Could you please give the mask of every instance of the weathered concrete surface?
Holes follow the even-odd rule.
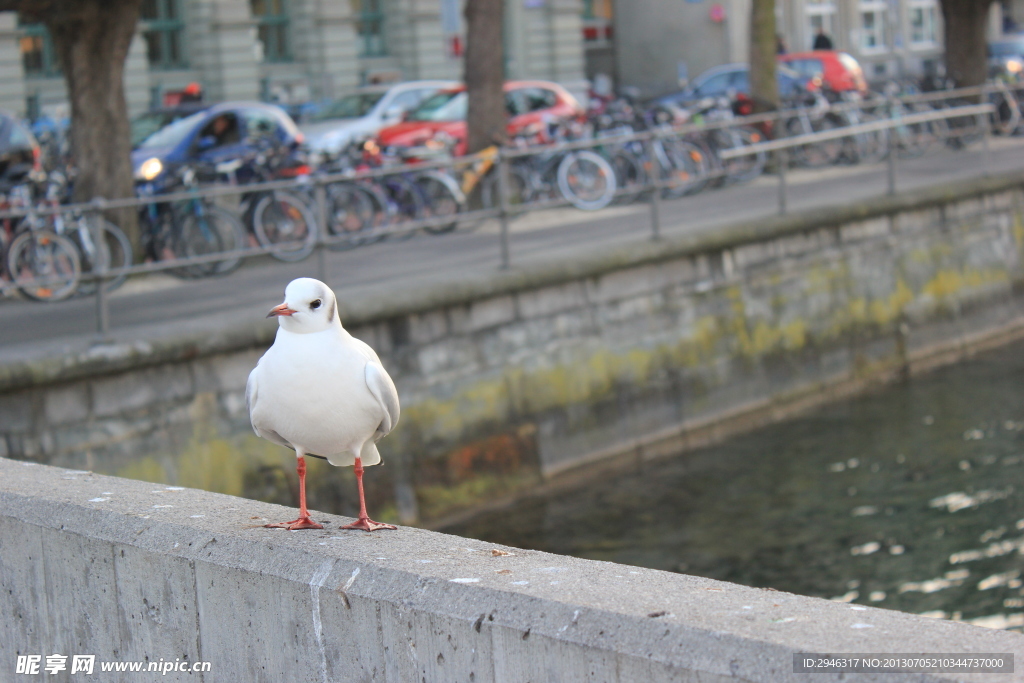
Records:
[[[379,486],[399,518],[432,522],[585,464],[619,455],[647,458],[699,445],[782,417],[878,381],[966,353],[995,337],[1006,339],[1024,331],[1024,178],[1020,174],[738,225],[707,234],[595,253],[582,250],[579,259],[384,299],[349,302],[342,312],[346,327],[377,349],[398,387],[403,403],[402,423],[381,445],[386,462]],[[245,377],[275,330],[271,321],[265,327],[224,331],[215,337],[185,337],[156,344],[97,347],[86,354],[0,366],[0,455],[203,487],[240,467],[188,452],[212,436],[250,433],[244,402]],[[225,492],[265,497],[260,486],[240,481]]]
[[[676,574],[526,551],[410,528],[375,534],[338,529],[349,519],[314,513],[327,527],[322,531],[285,532],[253,526],[291,517],[295,510],[233,497],[0,459],[0,670],[8,681],[18,654],[96,654],[99,661],[187,660],[211,662],[211,671],[201,676],[168,673],[166,680],[238,681],[545,682],[594,681],[723,683],[733,681],[776,683],[807,679],[792,672],[792,653],[1012,653],[1024,663],[1024,636],[886,610],[832,602]],[[861,674],[857,681],[1020,681],[1020,674]],[[850,675],[814,674],[815,682],[850,680]]]

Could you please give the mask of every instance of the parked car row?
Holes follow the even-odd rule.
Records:
[[[779,97],[784,100],[794,98],[823,89],[837,93],[856,92],[863,96],[869,90],[859,63],[847,53],[832,51],[811,51],[799,53],[778,55],[776,71]],[[662,96],[656,100],[657,104],[685,107],[708,97],[723,97],[750,94],[749,66],[745,62],[714,67],[702,73],[680,92]]]
[[[214,105],[193,103],[147,112],[133,120],[133,169],[137,180],[159,191],[168,175],[183,163],[215,164],[233,158],[239,158],[268,141],[277,149],[286,148],[296,152],[295,167],[303,167],[307,161],[319,166],[337,158],[352,142],[375,138],[382,147],[415,147],[437,137],[443,137],[459,155],[466,152],[466,116],[468,99],[464,85],[451,81],[415,81],[387,86],[369,86],[307,112],[305,121],[298,126],[285,111],[274,105],[252,102],[233,102]],[[558,84],[542,81],[512,81],[505,84],[506,108],[509,114],[508,133],[512,138],[543,121],[567,119],[584,115],[584,109],[572,95]]]
[[[330,102],[308,104],[293,110],[302,120],[298,124],[281,107],[259,102],[191,103],[150,111],[132,121],[132,163],[137,182],[158,193],[183,163],[213,164],[249,156],[262,147],[291,151],[294,160],[281,168],[282,175],[302,173],[311,166],[330,166],[350,145],[371,139],[382,149],[416,148],[438,140],[455,156],[467,152],[467,93],[464,85],[453,81],[425,80],[363,87]],[[822,50],[779,55],[777,73],[779,92],[784,101],[821,91],[866,94],[867,85],[862,68],[853,57],[843,52]],[[509,139],[524,138],[523,132],[542,129],[552,121],[581,119],[586,112],[579,102],[561,86],[547,81],[510,81],[504,85]],[[750,93],[749,67],[745,64],[728,64],[704,71],[683,91],[659,97],[654,104],[686,109],[709,98],[744,96]],[[989,46],[992,59],[1024,67],[1024,37],[1010,37]],[[236,182],[248,182],[249,178],[237,177]]]
[[[401,122],[405,114],[439,91],[457,87],[458,83],[454,81],[413,81],[391,85],[379,85],[362,88],[315,110],[306,121],[300,122],[300,129],[307,137],[307,144],[316,161],[326,160],[337,156],[352,140],[375,135],[381,129]]]
[[[159,193],[178,167],[186,162],[210,165],[249,156],[254,147],[265,145],[297,152],[304,139],[295,122],[278,106],[255,102],[234,102],[208,106],[175,121],[146,137],[137,144],[131,154],[134,175],[138,182],[153,185],[152,189]]]

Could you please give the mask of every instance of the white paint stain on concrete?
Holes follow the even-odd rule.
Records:
[[[356,567],[351,574],[351,575],[344,585],[341,591],[348,591],[354,583],[354,582],[361,571],[359,567]]]
[[[309,583],[312,601],[312,618],[315,638],[320,655],[322,678],[323,683],[328,682],[326,656],[322,634],[322,626],[319,595],[319,591],[325,582],[333,567],[334,560],[327,560],[322,563],[313,574]]]

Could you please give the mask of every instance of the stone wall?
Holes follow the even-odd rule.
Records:
[[[793,673],[797,653],[1002,653],[1018,667],[1024,652],[1022,635],[870,607],[845,604],[695,577],[517,549],[405,527],[373,534],[338,529],[350,520],[316,513],[325,530],[294,532],[264,529],[260,525],[294,516],[294,509],[195,490],[158,487],[147,483],[0,459],[0,672],[13,681],[18,656],[63,654],[95,654],[93,680],[143,681],[148,675],[102,673],[103,663],[155,664],[164,681],[338,682],[511,683],[539,682],[778,683],[807,680],[807,674]],[[899,680],[1007,682],[1020,679],[1011,665],[1006,673],[909,675]],[[164,663],[210,663],[201,675],[161,669]],[[811,678],[822,683],[851,679],[851,674],[817,673]],[[893,674],[854,674],[857,681],[891,681]],[[43,680],[78,680],[67,672]]]
[[[628,247],[529,272],[516,271],[448,290],[414,292],[342,311],[347,327],[377,349],[400,389],[404,409],[398,430],[380,445],[388,464],[375,484],[400,518],[434,520],[587,463],[614,456],[651,457],[699,445],[932,362],[950,359],[996,337],[1016,334],[1024,320],[1016,286],[1024,275],[1024,190],[1017,176],[715,230],[714,234]],[[0,370],[0,455],[201,486],[216,475],[196,475],[196,458],[219,471],[234,471],[222,460],[194,456],[185,472],[176,459],[216,437],[250,433],[243,399],[246,376],[270,338],[228,331],[216,340],[169,340],[161,346],[98,347],[85,356]],[[259,497],[250,481],[225,491]]]

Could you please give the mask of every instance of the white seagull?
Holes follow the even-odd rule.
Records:
[[[393,525],[374,522],[367,516],[362,478],[364,465],[377,465],[381,459],[375,443],[390,432],[398,422],[400,411],[398,393],[392,380],[371,347],[348,333],[340,322],[335,294],[327,285],[315,279],[298,278],[287,285],[284,302],[272,309],[267,317],[278,317],[279,326],[274,343],[260,359],[248,378],[246,396],[252,427],[257,435],[295,451],[300,485],[300,514],[296,521],[265,525],[272,528],[305,529],[324,528],[310,519],[306,506],[305,487],[305,454],[323,458],[336,466],[355,466],[360,503],[359,519],[343,529],[397,529]]]

